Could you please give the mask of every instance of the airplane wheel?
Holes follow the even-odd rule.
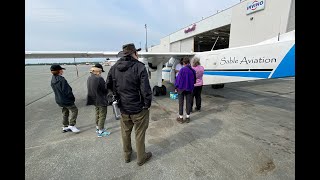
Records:
[[[216,84],[211,86],[213,87],[211,88],[215,89],[219,89],[224,87],[224,84]]]
[[[166,88],[163,84],[161,88],[161,93],[162,95],[166,95],[167,93]]]
[[[154,86],[153,91],[153,95],[155,96],[159,96],[160,92],[161,92],[161,88],[157,86]]]
[[[220,86],[216,84],[211,86],[213,89],[218,89],[219,87]]]

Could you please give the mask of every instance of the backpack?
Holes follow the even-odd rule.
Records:
[[[194,84],[196,84],[196,73],[194,69],[192,68],[190,68],[192,67],[187,65],[188,68],[193,72],[194,78]]]

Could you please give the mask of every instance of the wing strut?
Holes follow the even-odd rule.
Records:
[[[219,38],[219,36],[218,36],[211,50],[212,51],[215,46],[216,43]]]
[[[77,77],[79,77],[78,72],[77,63],[76,65],[75,56],[74,58],[74,62],[76,67]]]

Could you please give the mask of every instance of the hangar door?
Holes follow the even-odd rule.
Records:
[[[193,52],[194,48],[193,50],[194,44],[194,38],[192,37],[185,39],[171,43],[170,46],[170,52]]]

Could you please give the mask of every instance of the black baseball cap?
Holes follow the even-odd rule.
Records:
[[[53,64],[50,68],[51,71],[63,70],[61,69],[65,70],[65,68],[63,68],[58,64]]]
[[[102,65],[98,63],[96,64],[92,67],[96,67],[102,69],[102,72],[105,72],[103,69]]]

